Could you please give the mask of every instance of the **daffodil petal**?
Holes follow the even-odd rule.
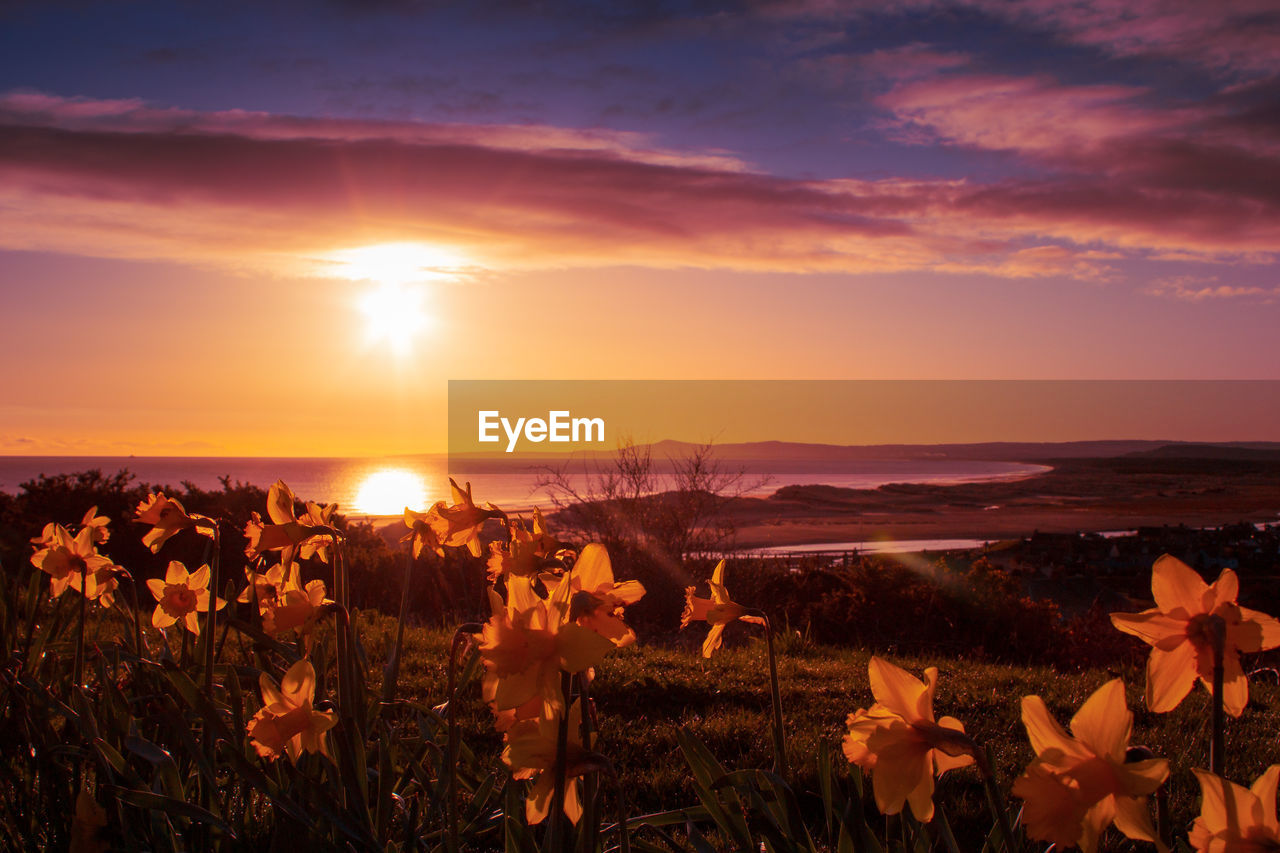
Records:
[[[913,722],[921,719],[920,710],[921,700],[927,690],[926,685],[904,670],[876,656],[871,657],[868,668],[871,688],[876,700],[908,722]]]
[[[1243,671],[1237,654],[1233,651],[1224,655],[1223,678],[1223,705],[1226,712],[1233,717],[1241,717],[1248,703],[1249,694],[1247,678]]]
[[[1038,756],[1049,750],[1055,750],[1064,757],[1087,758],[1087,754],[1077,742],[1069,736],[1051,715],[1042,699],[1036,695],[1023,697],[1021,703],[1022,719],[1032,746]]]
[[[1265,613],[1241,607],[1239,608],[1241,623],[1235,627],[1237,649],[1250,653],[1280,647],[1280,621]]]
[[[1152,822],[1145,800],[1133,797],[1114,796],[1115,824],[1117,829],[1130,839],[1154,842],[1162,853],[1167,849],[1159,839]]]
[[[1112,613],[1110,617],[1113,625],[1119,630],[1137,637],[1153,646],[1175,639],[1185,638],[1187,621],[1167,614],[1157,609],[1151,609],[1138,613]]]
[[[1261,807],[1261,815],[1265,826],[1275,835],[1280,835],[1280,824],[1277,820],[1277,785],[1280,780],[1280,764],[1272,765],[1256,780],[1250,789],[1251,793],[1259,800]]]
[[[281,692],[293,705],[297,706],[311,702],[314,696],[316,676],[313,666],[308,660],[302,659],[293,664],[281,680],[280,687]]]
[[[580,588],[589,591],[594,591],[605,585],[612,586],[614,577],[608,552],[602,544],[592,543],[584,547],[573,567],[572,572],[579,580]]]
[[[1169,764],[1166,759],[1154,758],[1118,765],[1117,775],[1121,777],[1124,788],[1123,793],[1132,796],[1144,796],[1152,794],[1169,778]]]
[[[1171,555],[1164,554],[1153,565],[1152,592],[1158,608],[1166,613],[1181,609],[1190,615],[1204,612],[1204,596],[1209,587],[1195,570]]]
[[[1070,728],[1075,737],[1082,741],[1100,757],[1108,757],[1115,761],[1123,761],[1132,726],[1132,713],[1128,710],[1125,699],[1124,685],[1122,679],[1112,679],[1096,690],[1072,718]]]
[[[1201,785],[1202,799],[1201,813],[1198,819],[1211,834],[1225,833],[1240,836],[1244,827],[1262,823],[1262,804],[1254,793],[1236,784],[1203,770],[1192,769]]]
[[[1217,579],[1209,588],[1209,597],[1205,599],[1206,612],[1213,612],[1219,605],[1236,602],[1239,591],[1239,583],[1237,574],[1230,568],[1224,568]]]
[[[1082,833],[1077,843],[1082,853],[1096,853],[1099,838],[1107,826],[1111,824],[1115,816],[1115,798],[1109,795],[1088,809],[1082,823]]]
[[[1167,651],[1154,647],[1148,660],[1145,699],[1149,710],[1159,713],[1169,712],[1177,707],[1190,691],[1196,680],[1198,655],[1196,647],[1189,640]]]
[[[183,584],[187,582],[189,575],[184,565],[178,561],[171,561],[166,570],[165,583],[170,585]]]
[[[718,623],[716,624],[711,624],[707,635],[702,646],[702,654],[704,658],[710,658],[715,651],[721,647],[722,643],[722,635],[725,627],[724,623]]]

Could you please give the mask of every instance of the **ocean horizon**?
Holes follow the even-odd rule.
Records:
[[[97,469],[109,476],[125,470],[134,475],[135,482],[157,488],[173,488],[188,483],[205,490],[220,489],[223,480],[267,488],[277,480],[284,480],[300,499],[339,504],[339,511],[355,517],[399,515],[405,505],[421,510],[438,500],[449,500],[450,458],[445,454],[379,457],[200,457],[0,456],[0,491],[17,495],[23,483],[40,478]],[[1048,470],[1046,466],[1004,461],[936,459],[797,460],[717,460],[725,470],[743,473],[747,496],[765,497],[786,486],[823,485],[841,488],[870,489],[892,483],[948,484],[1022,478]],[[466,462],[454,459],[452,475],[460,482],[471,482],[474,498],[512,510],[554,507],[552,496],[538,484],[550,471],[541,465],[513,466],[507,471],[465,473]],[[567,473],[576,488],[585,487],[599,462],[578,459],[568,463]],[[672,483],[668,464],[654,460],[659,484]]]

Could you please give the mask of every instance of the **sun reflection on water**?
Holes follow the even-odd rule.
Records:
[[[354,511],[359,514],[370,515],[400,515],[407,508],[419,511],[425,510],[428,502],[425,481],[420,475],[404,468],[385,468],[373,472],[364,477],[358,489],[353,505]]]

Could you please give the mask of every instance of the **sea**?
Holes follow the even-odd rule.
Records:
[[[422,511],[438,500],[450,499],[448,479],[451,473],[461,483],[470,481],[475,501],[489,501],[510,511],[554,507],[553,495],[539,483],[546,480],[550,468],[560,469],[579,493],[589,495],[601,462],[564,462],[540,466],[508,466],[507,470],[465,472],[466,462],[442,454],[395,457],[317,458],[207,457],[126,457],[16,456],[0,457],[0,491],[17,494],[23,483],[45,475],[69,474],[96,469],[108,475],[127,470],[137,483],[169,489],[189,483],[205,490],[221,488],[222,482],[251,484],[266,488],[278,480],[286,482],[300,499],[339,504],[340,511],[354,517],[398,516],[406,506]],[[931,459],[887,459],[827,461],[801,460],[778,461],[717,459],[722,470],[740,473],[745,496],[767,496],[786,486],[819,484],[844,488],[868,489],[892,483],[948,484],[1022,478],[1048,470],[1045,466],[1008,462]],[[673,474],[658,463],[656,477],[659,487],[673,483]]]

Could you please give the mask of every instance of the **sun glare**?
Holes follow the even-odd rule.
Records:
[[[383,469],[366,476],[358,490],[353,507],[357,513],[368,515],[401,515],[406,507],[418,511],[424,510],[427,502],[426,486],[422,477],[406,469]]]
[[[336,275],[356,281],[371,281],[383,284],[403,284],[453,278],[465,267],[465,258],[458,252],[442,247],[410,242],[371,245],[332,252],[324,260],[336,265],[332,270]]]
[[[430,316],[426,308],[428,288],[431,282],[454,278],[465,268],[466,260],[460,253],[447,248],[420,243],[402,242],[371,245],[335,251],[323,257],[325,274],[369,284],[356,300],[360,313],[364,315],[366,336],[370,344],[386,343],[396,354],[404,355],[411,349],[415,340],[429,325]]]
[[[366,320],[366,335],[370,343],[386,342],[397,353],[404,354],[410,349],[415,338],[427,325],[427,316],[424,309],[424,294],[420,286],[383,283],[362,295],[358,305]]]

